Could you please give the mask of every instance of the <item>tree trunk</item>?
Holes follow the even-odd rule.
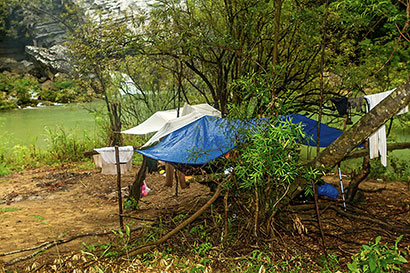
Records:
[[[329,146],[325,149],[312,161],[306,164],[326,172],[338,164],[356,147],[362,143],[382,125],[395,115],[395,114],[410,103],[410,83],[408,80],[407,82],[395,90],[368,113],[362,117],[359,121],[346,131]],[[292,199],[303,191],[304,187],[304,181],[302,178],[298,178],[292,184],[288,194],[289,200]],[[286,205],[286,201],[282,205]]]
[[[136,176],[134,181],[130,188],[130,198],[134,198],[136,202],[137,205],[139,201],[141,196],[143,181],[145,180],[147,168],[147,160],[145,156],[143,156],[143,161],[139,171]]]
[[[352,202],[358,190],[358,188],[361,182],[365,180],[370,173],[370,158],[368,148],[368,141],[366,141],[365,144],[365,149],[367,150],[367,154],[364,156],[362,165],[362,169],[361,169],[359,174],[354,177],[350,182],[346,192],[347,192],[347,200],[348,202]]]
[[[315,167],[327,170],[332,168],[340,162],[356,147],[362,143],[373,133],[403,108],[409,104],[410,100],[410,83],[408,80],[405,84],[399,87],[369,112],[365,115],[354,125],[350,129],[346,131],[335,141],[318,155],[312,163]]]
[[[165,164],[166,177],[166,181],[164,185],[164,186],[171,187],[172,187],[173,183],[174,174],[175,170],[172,164],[167,162]]]

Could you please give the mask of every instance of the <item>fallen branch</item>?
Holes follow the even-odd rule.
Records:
[[[331,206],[328,208],[332,209],[341,215],[342,215],[349,218],[353,218],[357,220],[361,220],[367,223],[371,223],[376,224],[385,229],[393,232],[397,232],[405,234],[409,234],[410,232],[410,227],[402,225],[400,226],[395,226],[390,223],[377,219],[368,216],[352,214],[344,211],[341,209],[335,206]]]
[[[37,246],[32,247],[0,254],[0,258],[2,256],[6,256],[14,254],[16,254],[33,250],[37,250],[37,251],[25,256],[17,258],[5,263],[6,266],[9,266],[21,261],[23,261],[31,258],[43,251],[51,248],[55,246],[64,244],[79,238],[91,236],[102,236],[107,235],[112,233],[112,230],[105,230],[107,231],[99,232],[90,232],[72,236],[68,238],[44,242]],[[131,232],[135,231],[142,228],[143,227],[137,227],[133,229],[131,229]]]
[[[131,256],[141,254],[152,249],[161,244],[177,233],[181,230],[186,226],[191,223],[203,213],[220,195],[222,191],[222,187],[223,183],[219,184],[213,196],[209,199],[207,203],[200,208],[200,209],[178,226],[161,238],[155,242],[150,244],[148,244],[141,246],[133,251],[132,251],[128,254]]]

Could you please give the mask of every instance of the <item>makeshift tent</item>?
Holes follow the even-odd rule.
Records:
[[[165,137],[156,145],[145,150],[138,150],[137,152],[148,157],[166,162],[187,164],[194,165],[201,165],[213,160],[228,152],[236,147],[236,139],[239,131],[235,128],[245,127],[240,126],[238,122],[233,123],[225,119],[208,116],[203,116],[195,121],[169,134]]]
[[[175,109],[164,111],[158,111],[145,121],[137,126],[127,130],[126,130],[121,133],[128,134],[132,134],[139,135],[146,134],[159,131],[162,127],[167,126],[168,130],[163,129],[159,135],[162,137],[171,132],[176,128],[180,128],[185,125],[197,119],[197,118],[205,115],[216,116],[220,117],[222,115],[218,110],[207,104],[203,104],[193,105],[185,104],[183,108],[180,109],[180,118],[177,117],[177,109]],[[190,116],[190,118],[186,118],[182,121],[178,120],[185,116]],[[157,140],[149,140],[150,144]]]
[[[144,148],[149,146],[169,134],[187,125],[204,116],[205,116],[205,114],[195,111],[192,112],[179,118],[173,119],[165,123],[160,130],[145,143],[142,147]]]
[[[238,128],[249,129],[252,125],[239,122],[240,121],[233,122],[225,119],[207,116],[203,116],[195,121],[167,135],[156,145],[144,150],[138,150],[137,152],[150,158],[167,162],[194,165],[202,165],[219,157],[228,152],[236,147],[238,139],[241,135]],[[298,114],[286,115],[282,119],[296,124],[301,123],[307,138],[303,144],[315,146],[317,137],[317,122],[313,120]],[[326,147],[339,137],[343,133],[340,130],[321,124],[321,147]]]

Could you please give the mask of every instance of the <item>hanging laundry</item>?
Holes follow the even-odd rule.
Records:
[[[378,130],[369,137],[369,141],[370,159],[376,158],[380,155],[382,165],[386,167],[387,165],[387,151],[386,136],[386,132],[385,125],[382,125]],[[367,113],[393,92],[395,89],[380,93],[369,95],[363,96],[366,100],[367,104]],[[407,106],[397,113],[397,116],[408,112],[408,106]]]
[[[345,97],[339,97],[337,98],[331,98],[331,101],[334,103],[339,114],[339,115],[343,116],[347,114],[348,103],[348,99]]]
[[[102,148],[98,148],[94,149],[95,151],[99,153],[104,161],[110,164],[116,164],[115,147],[104,147]],[[132,158],[134,153],[134,149],[133,146],[121,146],[123,147],[118,147],[119,149],[119,159],[120,163],[124,163],[129,162]]]

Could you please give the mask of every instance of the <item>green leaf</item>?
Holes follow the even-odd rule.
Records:
[[[369,264],[370,270],[371,272],[375,272],[375,271],[377,267],[376,259],[374,255],[371,255],[369,258]]]
[[[377,236],[375,240],[375,244],[379,244],[380,240],[381,240],[381,236]]]

